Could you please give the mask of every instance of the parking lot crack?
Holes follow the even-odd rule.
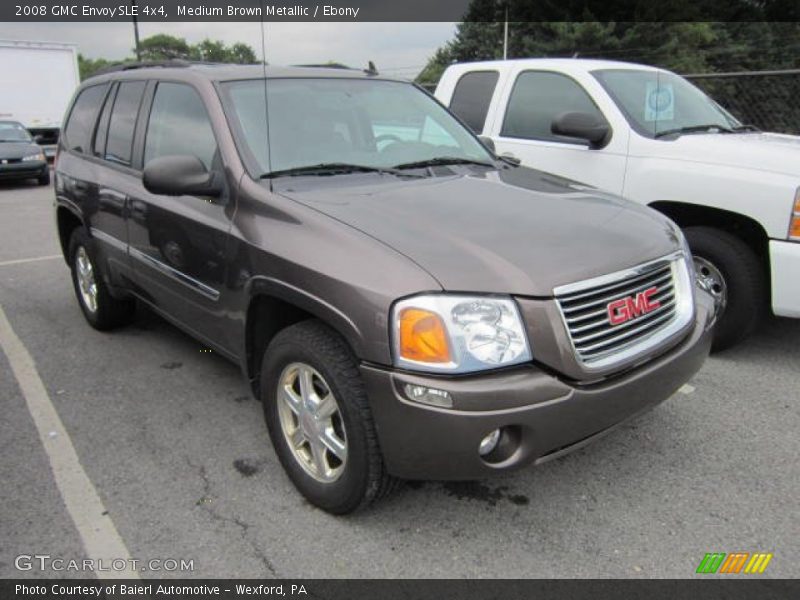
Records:
[[[213,504],[213,485],[204,465],[196,465],[187,457],[186,462],[199,476],[203,484],[202,496],[194,503],[199,507],[213,520],[222,523],[234,525],[240,530],[241,538],[251,547],[254,557],[260,561],[266,571],[274,578],[279,577],[274,565],[249,532],[251,525],[237,516],[228,516],[221,513]]]

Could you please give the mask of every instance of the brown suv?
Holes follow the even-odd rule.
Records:
[[[56,167],[57,227],[82,311],[92,327],[106,330],[130,320],[137,299],[241,367],[263,405],[273,447],[293,482],[310,501],[329,512],[348,513],[385,493],[397,479],[471,479],[547,460],[590,442],[624,420],[666,399],[699,369],[708,353],[714,315],[712,298],[694,287],[688,250],[678,227],[660,214],[583,185],[499,159],[429,94],[409,83],[349,70],[172,64],[120,70],[89,79],[78,90],[62,133]]]

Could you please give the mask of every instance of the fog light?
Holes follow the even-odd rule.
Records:
[[[500,439],[501,433],[501,429],[496,429],[482,439],[479,445],[479,452],[480,456],[485,456],[491,453],[497,446]]]
[[[413,401],[441,407],[453,407],[453,402],[451,395],[446,391],[419,385],[411,384],[405,384],[404,389],[405,393],[408,398]]]

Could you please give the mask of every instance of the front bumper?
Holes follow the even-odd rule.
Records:
[[[800,243],[785,241],[771,240],[769,244],[772,288],[772,305],[773,313],[778,316],[800,318]]]
[[[46,161],[29,161],[4,164],[0,160],[0,180],[36,178],[42,176],[49,167]]]
[[[629,418],[664,401],[699,370],[709,352],[714,318],[713,302],[707,294],[697,291],[697,315],[694,326],[684,339],[665,354],[630,372],[588,386],[565,381],[535,366],[527,366],[476,376],[452,378],[412,374],[364,365],[362,369],[383,455],[389,472],[398,477],[410,479],[461,480],[481,478],[506,470],[551,459],[583,446]],[[448,391],[454,399],[455,409],[444,409],[410,402],[401,393],[404,383],[414,383]],[[497,428],[507,428],[510,452],[498,462],[488,463],[478,454],[480,440]]]

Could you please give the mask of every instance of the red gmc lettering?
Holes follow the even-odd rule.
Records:
[[[619,325],[639,316],[649,313],[661,306],[660,301],[651,299],[658,291],[657,287],[653,287],[639,293],[634,297],[621,298],[612,302],[607,305],[608,318],[610,325]]]

